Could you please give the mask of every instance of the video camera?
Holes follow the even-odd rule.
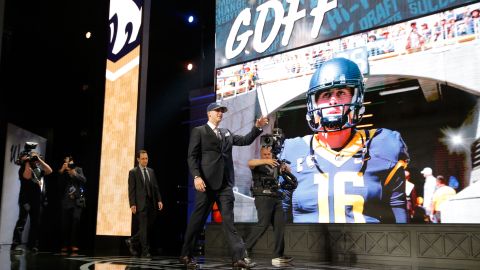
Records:
[[[291,162],[285,159],[279,160],[278,156],[282,152],[284,145],[285,137],[282,129],[278,128],[274,128],[271,134],[262,135],[260,138],[261,147],[270,147],[274,159],[278,160],[280,164],[276,168],[273,173],[272,177],[267,177],[262,179],[263,187],[275,191],[278,189],[278,177],[281,176],[284,180],[280,185],[281,188],[285,190],[294,190],[298,185],[296,177],[292,174],[286,170],[280,171],[280,168],[285,164],[290,164]]]
[[[279,153],[280,154],[283,149],[285,138],[283,131],[279,128],[275,128],[272,130],[272,134],[268,134],[260,136],[260,142],[262,147],[271,147],[271,151],[273,155],[274,155],[276,159]]]
[[[26,162],[34,162],[38,161],[38,156],[34,155],[32,155],[32,150],[36,149],[38,143],[34,142],[26,142],[24,146],[24,149],[20,152],[18,157],[15,161],[15,164],[20,166],[24,164]]]

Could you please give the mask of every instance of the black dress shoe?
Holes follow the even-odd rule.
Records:
[[[237,260],[237,261],[232,263],[232,267],[235,269],[239,269],[243,268],[244,269],[248,269],[252,268],[256,266],[256,263],[250,260],[251,261],[244,260],[246,259],[240,259],[242,260]]]
[[[197,263],[193,257],[187,256],[182,256],[179,258],[179,262],[184,265],[187,266],[196,266],[197,264]]]

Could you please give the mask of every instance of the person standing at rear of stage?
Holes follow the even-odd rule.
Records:
[[[163,206],[162,200],[154,170],[148,167],[148,155],[146,150],[139,150],[136,155],[138,166],[130,170],[128,179],[130,208],[132,212],[138,220],[139,225],[139,229],[136,234],[126,241],[132,255],[135,256],[141,251],[141,257],[146,258],[151,258],[150,247],[148,242],[151,229],[156,217],[157,211],[162,210]]]

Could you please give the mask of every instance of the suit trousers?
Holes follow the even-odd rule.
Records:
[[[61,222],[62,226],[62,247],[73,246],[78,246],[78,239],[79,227],[81,219],[81,215],[83,210],[81,207],[76,206],[72,206],[66,209],[64,207],[62,210]]]
[[[284,255],[284,243],[285,221],[284,211],[282,207],[282,202],[279,197],[265,196],[255,196],[255,205],[257,210],[258,222],[253,228],[246,241],[246,247],[247,251],[251,251],[251,250],[258,240],[265,232],[268,228],[271,223],[273,227],[275,245],[273,254],[274,258],[280,257]]]
[[[234,227],[234,215],[233,210],[235,198],[231,187],[225,187],[215,191],[208,190],[205,192],[196,191],[195,208],[188,223],[181,255],[184,256],[194,256],[194,250],[198,235],[203,229],[207,218],[212,208],[214,202],[217,202],[222,218],[222,228],[230,248],[233,261],[239,260],[245,258],[245,248],[243,240]]]
[[[149,201],[151,200],[147,200],[145,207],[142,211],[138,211],[135,215],[138,221],[138,230],[135,235],[131,236],[131,241],[134,246],[137,247],[141,246],[141,253],[144,255],[150,252],[149,238],[151,233],[151,229],[155,221],[157,210],[153,206],[153,204]]]

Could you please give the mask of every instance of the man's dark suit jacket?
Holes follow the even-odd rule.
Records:
[[[129,189],[129,200],[130,206],[136,205],[137,211],[143,211],[145,208],[147,195],[146,190],[144,183],[143,175],[139,166],[137,166],[129,171],[128,185]],[[155,209],[159,208],[157,203],[161,201],[161,197],[156,177],[153,169],[147,167],[147,169],[151,183],[152,194],[153,198],[152,199]]]
[[[62,193],[63,191],[62,198],[62,208],[67,209],[76,206],[75,199],[80,197],[80,188],[84,186],[87,180],[84,175],[82,167],[77,167],[73,170],[75,170],[77,174],[75,177],[70,176],[66,170],[64,173],[59,175],[59,181],[61,188]],[[76,189],[75,196],[77,198],[70,198],[69,193],[69,188],[72,184]]]
[[[251,144],[254,140],[262,131],[261,129],[254,127],[246,136],[234,135],[227,129],[219,128],[222,138],[221,142],[217,137],[215,133],[207,124],[194,128],[191,133],[188,154],[188,164],[193,177],[198,176],[202,177],[208,189],[216,190],[220,189],[224,178],[226,179],[229,186],[233,187],[234,183],[234,169],[232,157],[232,145],[242,146]]]

